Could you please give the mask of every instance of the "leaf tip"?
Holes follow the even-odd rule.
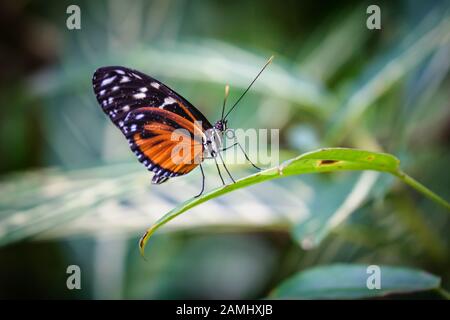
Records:
[[[145,260],[147,260],[145,256],[145,247],[148,240],[151,234],[152,227],[143,234],[139,241],[139,249],[141,257]]]

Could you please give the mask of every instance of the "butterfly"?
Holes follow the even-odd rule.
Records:
[[[120,66],[108,66],[97,69],[92,78],[93,89],[98,102],[115,126],[121,131],[128,141],[130,147],[141,163],[150,171],[154,173],[151,183],[160,184],[171,178],[184,175],[199,166],[202,174],[202,186],[201,191],[196,197],[200,196],[204,192],[205,176],[201,163],[205,159],[214,159],[221,181],[225,184],[218,165],[217,156],[221,159],[223,165],[231,180],[235,182],[223,161],[221,154],[225,149],[223,145],[223,135],[227,128],[227,117],[247,92],[262,72],[272,62],[272,56],[233,106],[224,115],[226,102],[230,86],[226,86],[221,118],[212,125],[202,113],[188,101],[163,83],[139,71]],[[231,147],[238,145],[246,158],[255,168],[260,169],[252,163],[240,144],[236,141]],[[174,139],[174,132],[179,134]]]

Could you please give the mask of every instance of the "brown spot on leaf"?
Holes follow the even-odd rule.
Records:
[[[367,158],[368,161],[370,161],[374,160],[375,156],[374,158],[374,155],[369,155]]]
[[[319,166],[330,165],[338,163],[340,161],[334,160],[320,160],[318,164]]]

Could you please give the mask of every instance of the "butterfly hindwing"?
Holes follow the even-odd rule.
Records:
[[[195,168],[203,159],[202,129],[194,123],[190,122],[173,112],[158,108],[154,108],[144,107],[129,113],[124,122],[123,130],[125,131],[131,148],[141,162],[151,171],[155,173],[152,183],[160,183],[166,180],[159,180],[186,174]]]
[[[141,162],[151,171],[156,173],[151,182],[159,184],[171,177],[182,175],[187,173],[194,169],[202,159],[203,149],[202,141],[198,138],[203,132],[212,126],[202,113],[181,96],[157,80],[138,71],[117,66],[99,68],[93,75],[93,86],[97,99],[103,110],[128,139],[131,148]],[[182,129],[181,141],[186,150],[190,150],[189,155],[183,155],[176,161],[171,158],[181,143],[173,140],[173,132],[178,129]],[[201,121],[199,126],[196,121]]]

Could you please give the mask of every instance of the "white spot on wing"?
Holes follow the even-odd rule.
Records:
[[[116,77],[117,76],[112,76],[112,77],[104,79],[101,84],[101,86],[104,86],[110,84]]]
[[[142,114],[138,114],[135,118],[137,120],[139,120],[143,118],[144,116],[144,114],[140,113]]]
[[[117,73],[122,75],[126,73],[122,70],[118,69],[114,71],[118,72]]]
[[[138,93],[136,94],[135,94],[132,96],[136,99],[141,99],[146,97],[146,94],[144,93]]]
[[[167,97],[164,99],[164,103],[160,106],[158,107],[162,109],[166,106],[169,105],[176,103],[176,100],[171,97]]]
[[[144,93],[148,91],[148,88],[144,87],[143,87],[139,89],[139,91]]]
[[[104,94],[106,90],[102,90],[98,93],[101,95],[103,95]]]
[[[124,112],[128,112],[130,109],[129,105],[125,105],[127,106],[122,107],[122,109]]]
[[[112,91],[115,91],[119,89],[119,86],[114,86],[112,89]]]
[[[123,83],[131,81],[130,80],[130,78],[126,76],[123,76],[120,81],[120,83]]]
[[[153,87],[157,89],[159,89],[160,85],[160,84],[156,82],[152,82],[151,85]]]

